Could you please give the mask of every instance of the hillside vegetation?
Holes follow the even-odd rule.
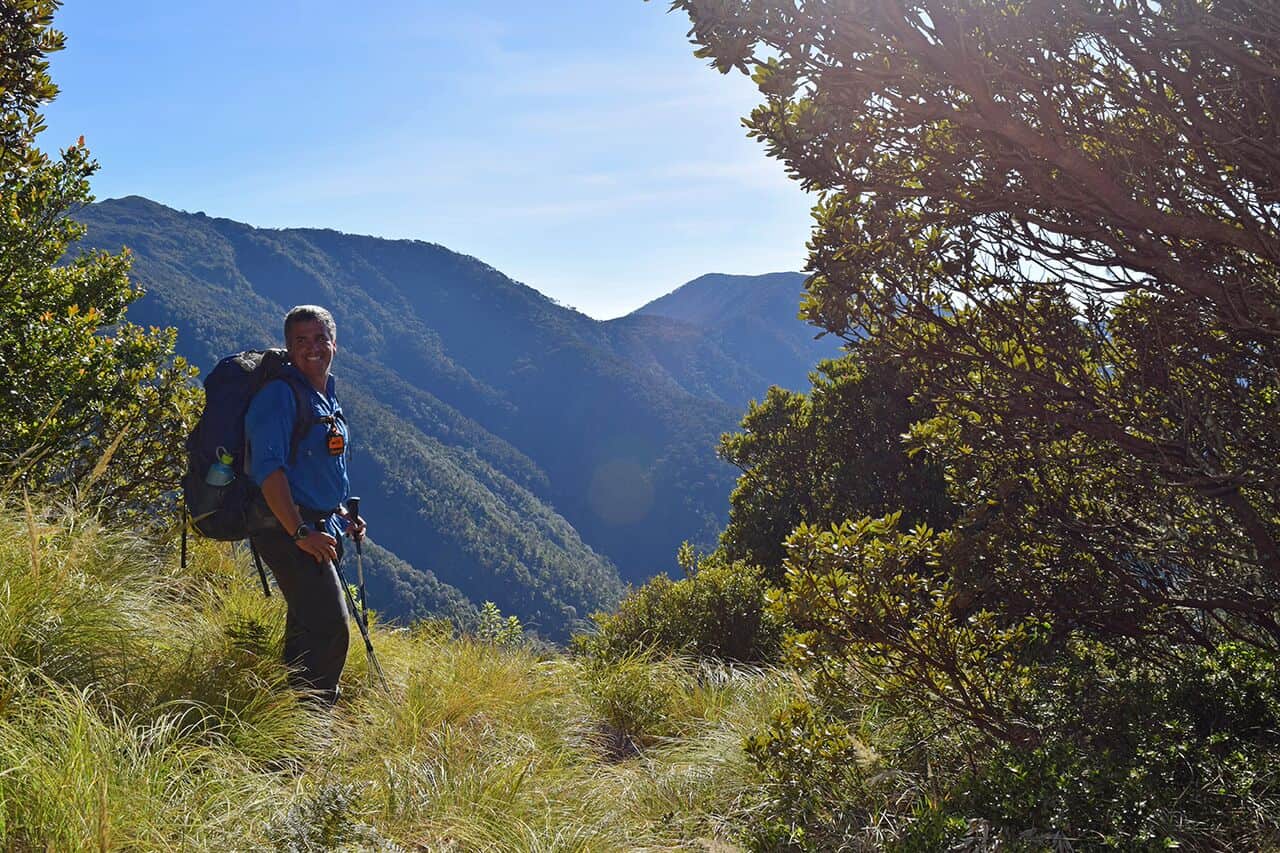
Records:
[[[734,425],[741,407],[776,382],[799,388],[817,356],[836,353],[832,338],[815,346],[812,332],[795,317],[800,275],[714,277],[689,283],[663,299],[664,316],[648,311],[602,323],[553,301],[477,259],[428,242],[379,239],[316,229],[267,229],[169,208],[138,196],[87,205],[74,214],[87,228],[80,249],[131,250],[131,277],[146,294],[130,307],[136,322],[178,329],[177,351],[203,370],[240,348],[279,345],[279,319],[293,304],[320,303],[332,308],[340,328],[335,374],[355,432],[352,475],[382,544],[418,571],[429,571],[476,602],[491,597],[545,634],[562,638],[593,609],[616,602],[621,579],[637,583],[674,566],[673,554],[685,538],[709,547],[724,522],[724,501],[732,486],[732,470],[714,456],[717,436]],[[727,297],[740,309],[716,318],[694,308]],[[396,615],[420,616],[406,605]]]
[[[83,208],[75,216],[90,228],[80,247],[131,247],[133,276],[148,292],[130,308],[139,321],[178,328],[177,348],[205,370],[226,354],[248,348],[280,345],[280,318],[293,304],[320,303],[331,307],[338,321],[337,388],[352,427],[352,491],[362,497],[375,539],[401,560],[402,576],[390,581],[395,592],[421,586],[427,572],[474,603],[492,599],[546,636],[562,639],[588,612],[615,602],[623,589],[614,564],[588,545],[552,501],[548,467],[501,436],[503,432],[539,433],[535,420],[523,417],[483,370],[499,370],[509,348],[529,341],[548,347],[559,331],[563,309],[475,260],[429,244],[358,237],[320,231],[271,231],[172,210],[137,197]],[[387,601],[388,613],[408,621],[428,614],[418,597],[397,595]],[[500,333],[505,342],[494,348],[483,345],[484,313],[492,307],[512,327]],[[467,366],[452,350],[460,347],[478,361]],[[458,340],[442,339],[440,329],[455,330]]]
[[[170,541],[157,546],[75,509],[7,505],[0,514],[0,775],[0,844],[7,849],[101,850],[328,849],[539,850],[704,849],[747,817],[755,781],[743,748],[744,734],[798,689],[780,672],[677,660],[596,662],[536,650],[498,632],[456,638],[447,625],[426,622],[407,630],[374,626],[373,641],[392,686],[389,694],[366,686],[364,650],[354,643],[336,710],[317,710],[288,689],[280,657],[284,616],[280,597],[264,598],[243,556],[222,545],[200,543],[183,573]]]
[[[56,264],[81,230],[61,214],[86,197],[92,165],[80,144],[53,160],[30,148],[52,86],[42,57],[59,45],[49,0],[33,0],[0,19],[0,161],[5,179],[0,239],[14,272],[1,280],[0,363],[14,381],[0,403],[14,436],[0,461],[7,504],[0,507],[0,837],[10,848],[637,849],[740,846],[771,851],[1280,850],[1280,261],[1275,175],[1280,174],[1280,21],[1247,4],[829,2],[673,0],[691,18],[699,55],[752,75],[764,99],[746,125],[819,198],[802,314],[850,345],[798,391],[770,390],[719,448],[740,473],[718,544],[675,552],[683,576],[649,581],[560,654],[490,602],[476,609],[423,567],[422,606],[445,608],[467,633],[437,620],[375,632],[391,689],[371,690],[358,644],[331,715],[289,690],[279,659],[281,615],[229,548],[199,542],[189,570],[175,569],[168,468],[195,402],[172,334],[127,325],[128,257],[99,253]],[[447,394],[475,397],[474,422],[403,389],[409,378],[371,372],[364,413],[392,422],[385,393],[410,398],[415,424],[381,473],[418,498],[456,479],[456,494],[404,513],[452,536],[433,543],[452,565],[480,556],[521,614],[568,618],[617,583],[557,494],[635,522],[624,474],[649,471],[662,511],[700,531],[711,486],[686,423],[711,424],[715,405],[684,406],[682,382],[647,383],[626,358],[600,357],[605,331],[444,249],[311,232],[269,232],[213,220],[190,232],[246,333],[274,304],[225,274],[228,250],[273,270],[270,280],[292,288],[289,271],[326,271],[307,286],[356,313],[357,291],[333,286],[335,269],[384,269],[364,344],[411,347]],[[498,428],[466,448],[473,424],[523,423],[534,445],[557,426],[524,408],[529,393],[574,424],[573,438],[626,420],[635,409],[591,410],[590,400],[644,407],[651,468],[602,455],[572,477]],[[497,337],[380,335],[378,305],[492,322]],[[733,346],[727,337],[694,348],[686,320],[666,354],[628,338],[654,376]],[[447,280],[464,268],[494,287],[443,291],[410,287],[416,262]],[[717,369],[684,380],[709,387],[745,374]],[[512,337],[514,313],[536,321],[530,338]],[[488,524],[524,537],[488,543]],[[639,315],[627,329],[638,334],[662,318]],[[126,220],[149,202],[114,206]]]
[[[764,390],[774,385],[796,392],[807,386],[807,375],[820,360],[837,356],[842,341],[832,336],[817,337],[818,331],[798,319],[798,307],[804,291],[805,275],[792,271],[751,276],[706,274],[610,323],[616,329],[631,325],[643,328],[640,318],[648,318],[654,331],[635,335],[637,342],[648,347],[655,357],[666,360],[678,358],[689,349],[685,362],[669,369],[674,376],[703,378],[705,391],[741,411],[751,399],[760,399]],[[724,365],[733,367],[732,377],[709,382],[706,374]],[[686,344],[674,330],[690,328],[694,333]],[[667,320],[668,333],[655,320]],[[708,355],[702,350],[714,348],[719,355]]]

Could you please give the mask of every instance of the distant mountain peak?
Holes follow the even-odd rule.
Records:
[[[761,275],[740,275],[710,273],[697,277],[671,292],[648,303],[634,311],[633,315],[661,316],[701,326],[715,326],[726,317],[747,314],[776,314],[779,309],[786,310],[789,304],[794,304],[796,314],[806,275],[798,272],[775,272]]]
[[[291,304],[321,303],[338,317],[343,401],[358,431],[352,483],[364,496],[386,554],[376,578],[385,585],[384,613],[408,618],[490,599],[548,636],[563,637],[582,616],[617,601],[624,579],[637,582],[674,567],[674,554],[684,539],[710,546],[722,524],[735,473],[715,456],[716,440],[771,383],[807,388],[807,370],[837,351],[829,340],[819,347],[796,316],[804,277],[797,272],[754,276],[705,275],[629,316],[603,323],[567,308],[474,258],[425,241],[386,239],[315,228],[261,229],[234,220],[180,211],[140,196],[128,196],[85,207],[74,215],[89,228],[81,248],[133,249],[132,279],[147,293],[129,309],[133,322],[178,328],[178,351],[197,365],[210,366],[228,352],[277,343],[279,320]]]
[[[760,275],[706,274],[610,323],[620,346],[625,346],[636,363],[649,363],[678,378],[687,390],[701,396],[712,396],[738,408],[753,398],[760,399],[770,383],[798,391],[808,387],[808,374],[820,361],[838,356],[840,342],[830,337],[814,341],[815,330],[797,317],[806,275],[796,272],[778,272]]]

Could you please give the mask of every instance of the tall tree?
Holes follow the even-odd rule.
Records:
[[[1125,0],[851,0],[675,0],[693,19],[692,37],[720,69],[752,72],[765,98],[747,126],[807,189],[820,192],[805,313],[838,334],[868,333],[911,368],[924,394],[940,403],[940,419],[916,437],[953,462],[952,484],[969,508],[974,535],[960,551],[994,574],[992,550],[1039,548],[1045,572],[1019,572],[982,586],[1021,608],[1050,607],[1066,615],[1104,601],[1111,630],[1198,639],[1194,626],[1214,623],[1269,648],[1280,647],[1280,471],[1276,404],[1280,390],[1280,23],[1271,6],[1243,0],[1136,3]],[[1080,598],[1063,590],[1083,554],[1105,594]],[[993,528],[1015,537],[993,545]]]
[[[837,714],[853,699],[895,700],[903,715],[964,734],[965,769],[950,793],[966,818],[980,815],[1013,834],[1049,828],[1086,843],[1217,848],[1276,835],[1273,772],[1275,718],[1271,660],[1280,648],[1280,374],[1280,19],[1273,2],[1221,0],[673,0],[690,15],[700,56],[753,75],[764,98],[746,126],[803,186],[819,194],[804,311],[813,322],[849,338],[867,334],[936,412],[912,427],[912,444],[941,464],[960,517],[945,530],[904,529],[895,515],[829,527],[801,526],[788,541],[781,609],[793,631],[791,653],[808,664]],[[815,754],[794,725],[778,727],[757,755]],[[921,740],[933,777],[948,735]],[[801,766],[782,780],[800,789],[813,774]]]
[[[44,126],[39,109],[58,93],[48,74],[48,54],[63,48],[63,35],[53,28],[54,0],[25,0],[0,5],[0,390],[0,478],[34,487],[76,487],[98,500],[110,516],[149,512],[174,488],[181,462],[182,442],[198,392],[189,385],[193,373],[174,353],[174,332],[134,327],[125,321],[126,306],[141,294],[128,283],[128,254],[90,253],[66,259],[67,250],[84,231],[67,216],[90,199],[88,180],[96,168],[81,139],[53,159],[35,145]]]

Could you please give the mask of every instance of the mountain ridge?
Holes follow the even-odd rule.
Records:
[[[205,369],[227,352],[278,344],[280,318],[292,304],[320,303],[333,309],[340,326],[335,376],[354,425],[353,486],[365,499],[373,537],[399,561],[394,571],[430,573],[453,607],[452,587],[472,601],[491,600],[553,638],[621,595],[620,577],[633,583],[675,568],[674,554],[683,539],[710,546],[723,525],[734,472],[714,455],[719,434],[735,427],[747,399],[764,395],[771,373],[742,363],[744,341],[722,331],[640,314],[602,322],[558,303],[477,259],[422,240],[388,240],[325,229],[259,229],[233,220],[181,212],[135,195],[90,205],[74,215],[89,228],[82,247],[133,251],[133,278],[147,292],[129,310],[132,322],[179,328],[179,353]],[[386,612],[407,618],[425,615],[402,601]]]
[[[819,361],[839,355],[840,341],[823,335],[797,317],[806,275],[796,272],[777,272],[751,276],[738,276],[715,273],[705,274],[668,293],[641,306],[627,317],[660,317],[689,324],[700,331],[729,359],[737,363],[743,372],[758,378],[752,383],[778,384],[793,390],[805,390],[808,386],[808,374]],[[779,322],[776,318],[789,315],[791,322]]]

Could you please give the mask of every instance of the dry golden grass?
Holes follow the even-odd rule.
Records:
[[[585,851],[590,850],[729,850],[753,776],[740,747],[744,735],[796,690],[785,677],[772,672],[714,667],[680,660],[625,660],[607,666],[524,647],[508,648],[440,632],[375,626],[373,641],[392,686],[389,694],[369,686],[362,644],[353,642],[339,707],[330,712],[311,708],[288,689],[280,662],[282,601],[262,598],[242,556],[217,543],[195,542],[188,571],[179,571],[173,550],[102,528],[89,513],[27,505],[0,511],[0,842],[11,849],[104,850],[384,849]]]

